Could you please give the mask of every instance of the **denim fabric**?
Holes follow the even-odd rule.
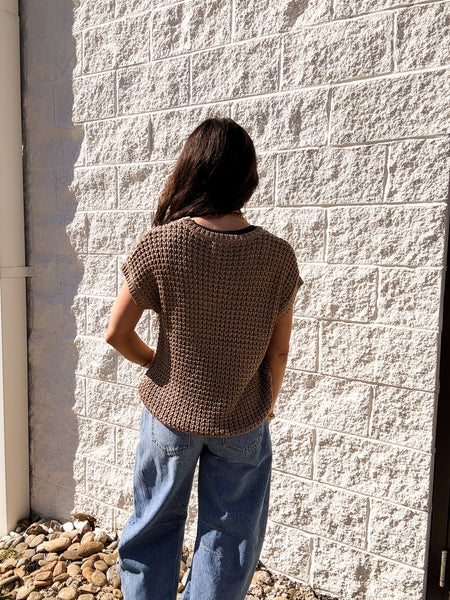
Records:
[[[134,474],[134,511],[125,525],[119,543],[119,562],[124,600],[176,600],[185,523],[195,468],[199,460],[198,503],[198,526],[191,569],[182,600],[244,600],[261,551],[266,528],[269,501],[272,449],[268,421],[247,433],[226,438],[204,437],[181,432],[163,425],[144,406],[141,417],[140,439],[137,447]]]

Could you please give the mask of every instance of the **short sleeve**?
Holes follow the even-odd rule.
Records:
[[[288,259],[285,266],[282,281],[282,285],[279,297],[280,299],[278,313],[278,320],[286,314],[293,305],[298,291],[303,282],[302,278],[300,276],[296,257],[292,247]]]
[[[121,270],[125,277],[130,294],[137,305],[142,309],[151,309],[159,313],[161,309],[159,292],[157,282],[152,271],[152,250],[150,240],[148,234],[144,234],[138,241],[121,266]]]

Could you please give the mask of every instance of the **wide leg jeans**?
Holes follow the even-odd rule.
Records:
[[[250,432],[226,438],[205,437],[189,434],[165,426],[143,406],[141,418],[140,439],[137,446],[133,485],[134,489],[134,510],[124,527],[119,544],[119,562],[124,600],[176,600],[187,510],[195,469],[199,461],[198,500],[198,526],[191,569],[181,600],[244,600],[261,551],[266,528],[269,500],[272,451],[268,420]]]

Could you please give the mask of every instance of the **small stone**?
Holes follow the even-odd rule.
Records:
[[[57,582],[61,582],[65,581],[70,578],[70,575],[67,573],[62,573],[53,577],[54,581]]]
[[[25,533],[28,535],[36,535],[44,532],[44,530],[40,524],[38,523],[33,523],[26,529]]]
[[[23,587],[18,588],[16,594],[16,600],[25,600],[33,591],[34,593],[35,587],[33,586],[21,586]]]
[[[96,530],[94,534],[94,541],[98,541],[104,544],[107,542],[108,538],[108,537],[107,533],[103,530],[99,530]]]
[[[43,573],[38,573],[34,579],[34,585],[37,587],[46,587],[52,584],[53,580],[51,572],[41,572]]]
[[[39,553],[34,553],[34,555],[32,557],[32,562],[39,562],[39,561],[44,559],[45,558],[45,554],[41,552],[37,552]]]
[[[28,600],[43,600],[41,599],[45,597],[42,594],[36,591],[34,591],[28,596]]]
[[[92,540],[93,541],[82,542],[78,549],[78,553],[80,557],[86,557],[99,552],[104,549],[104,543],[100,542]]]
[[[46,537],[44,533],[42,533],[35,536],[34,537],[28,545],[31,548],[35,548],[41,544],[43,542],[44,542]]]
[[[78,550],[71,550],[69,549],[62,553],[61,556],[64,560],[78,560],[80,557],[78,553]]]
[[[102,587],[106,584],[107,580],[105,573],[101,571],[95,570],[91,575],[91,582],[95,585]]]
[[[123,598],[123,594],[121,590],[119,589],[113,589],[112,593],[115,599],[118,600],[122,600]]]
[[[28,549],[28,544],[27,546],[26,542],[22,541],[15,547],[16,551],[22,554],[22,553]]]
[[[65,562],[63,561],[58,561],[53,571],[53,575],[56,576],[67,572],[67,567]]]
[[[68,532],[73,531],[75,528],[73,523],[69,521],[65,523],[62,526],[63,531]]]
[[[106,575],[108,583],[114,587],[115,588],[116,588],[120,587],[120,569],[119,564],[115,564],[109,568]]]
[[[78,596],[78,591],[71,587],[65,587],[59,591],[57,598],[61,600],[75,600]]]
[[[95,598],[93,594],[88,593],[86,594],[81,594],[79,597],[78,595],[78,600],[95,600]]]
[[[71,539],[64,537],[58,537],[58,538],[47,541],[44,545],[45,550],[48,552],[60,552],[66,550],[71,544]]]
[[[67,566],[67,572],[70,576],[74,577],[80,574],[81,572],[81,568],[78,564],[72,563]]]
[[[94,562],[94,566],[95,570],[105,572],[108,570],[109,566],[104,560],[98,560]]]
[[[91,579],[92,575],[95,571],[93,568],[89,567],[84,567],[82,570],[82,574],[85,579],[89,582],[91,582]]]
[[[108,554],[103,558],[104,562],[109,566],[113,566],[117,561],[117,554],[113,553],[112,554]]]
[[[94,594],[98,592],[100,588],[91,583],[87,583],[80,586],[79,590],[83,592],[93,593]]]

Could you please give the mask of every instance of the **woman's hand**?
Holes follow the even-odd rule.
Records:
[[[137,306],[129,292],[126,281],[124,281],[112,309],[105,338],[106,342],[112,346],[127,359],[142,366],[149,367],[155,356],[155,351],[145,344],[139,337],[135,331],[135,328],[144,310]]]

